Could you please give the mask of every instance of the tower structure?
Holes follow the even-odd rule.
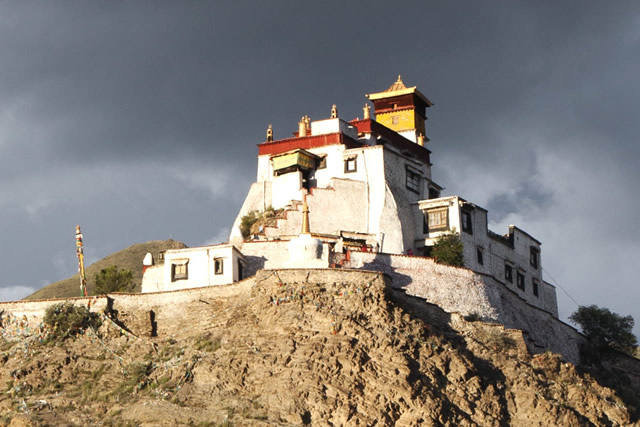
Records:
[[[396,81],[387,90],[380,92],[366,95],[368,99],[373,102],[377,122],[397,132],[407,138],[417,143],[421,134],[424,142],[429,141],[426,137],[426,108],[433,106],[431,101],[418,90],[416,86],[410,87],[406,87],[399,75]]]

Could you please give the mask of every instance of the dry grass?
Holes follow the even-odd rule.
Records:
[[[157,261],[158,252],[170,249],[177,249],[186,247],[183,243],[173,240],[153,241],[135,244],[127,248],[107,256],[86,268],[87,286],[89,295],[94,295],[94,277],[100,270],[116,264],[119,268],[129,269],[133,274],[133,282],[135,285],[133,292],[140,292],[141,288],[142,272],[142,261],[147,252],[151,252]],[[24,299],[42,299],[51,298],[74,297],[80,296],[79,283],[79,275],[77,274],[66,279],[51,284],[37,291]]]

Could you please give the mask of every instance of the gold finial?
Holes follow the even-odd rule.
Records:
[[[307,115],[305,115],[304,118],[307,134],[309,135],[311,134],[310,117]]]
[[[309,210],[307,202],[307,194],[306,192],[303,196],[303,214],[302,225],[301,234],[311,234],[310,232],[309,217]]]
[[[370,119],[370,108],[369,104],[365,104],[363,108],[364,119]]]
[[[273,140],[273,133],[272,124],[269,124],[267,129],[266,136],[266,141],[268,142],[272,142]]]
[[[398,77],[396,83],[402,83],[402,81],[401,74],[398,74]]]
[[[337,118],[338,116],[338,114],[336,104],[333,104],[331,110],[331,118]]]
[[[424,146],[424,136],[421,132],[418,136],[417,141],[418,145],[423,146]]]
[[[303,115],[299,123],[299,128],[298,135],[299,137],[303,137],[307,135],[307,127],[305,117]]]

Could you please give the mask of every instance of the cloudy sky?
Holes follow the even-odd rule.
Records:
[[[345,120],[361,116],[364,94],[386,89],[400,72],[408,85],[415,85],[434,102],[427,121],[435,180],[446,187],[446,194],[457,194],[490,210],[491,229],[502,234],[512,222],[543,241],[542,259],[547,281],[556,280],[579,304],[599,304],[640,321],[640,293],[636,262],[640,259],[639,194],[640,76],[640,3],[633,1],[599,2],[386,2],[255,1],[249,2],[145,1],[17,1],[0,3],[0,213],[1,262],[0,300],[18,299],[46,284],[76,273],[74,226],[82,224],[88,260],[93,261],[137,242],[173,237],[191,246],[224,241],[251,182],[255,179],[256,143],[263,141],[267,124],[273,123],[276,139],[290,135],[303,113],[314,119],[327,117],[334,102]],[[577,306],[558,288],[561,317],[567,317]]]

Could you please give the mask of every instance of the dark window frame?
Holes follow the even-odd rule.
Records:
[[[407,189],[415,193],[420,194],[421,192],[421,186],[422,176],[420,173],[415,171],[408,167],[405,168],[406,174],[405,181],[405,185]]]
[[[171,271],[171,281],[174,282],[180,280],[188,280],[188,263],[183,263],[185,264],[172,264]],[[184,271],[178,271],[183,269],[184,266]]]
[[[532,246],[530,249],[530,265],[534,267],[534,268],[538,268],[540,263],[539,264],[540,256],[540,250],[537,248]]]
[[[473,235],[472,215],[470,210],[466,209],[462,209],[464,210],[461,210],[461,227],[462,231],[467,233]]]
[[[356,157],[352,157],[344,159],[344,173],[352,173],[357,172],[357,155]],[[350,168],[350,162],[353,162],[353,168]]]
[[[483,250],[481,247],[477,247],[477,261],[479,265],[484,265],[484,257]]]
[[[516,280],[517,287],[523,291],[527,290],[525,284],[526,278],[525,274],[520,271],[517,271]]]
[[[224,274],[224,258],[214,258],[214,273],[215,275],[219,275]]]
[[[505,264],[505,280],[510,283],[513,283],[513,268],[511,265],[507,264]]]
[[[327,167],[327,156],[323,156],[322,158],[318,160],[317,170],[318,169],[326,169]]]
[[[537,297],[539,297],[539,284],[537,280],[536,279],[532,279],[532,285],[533,295]]]

